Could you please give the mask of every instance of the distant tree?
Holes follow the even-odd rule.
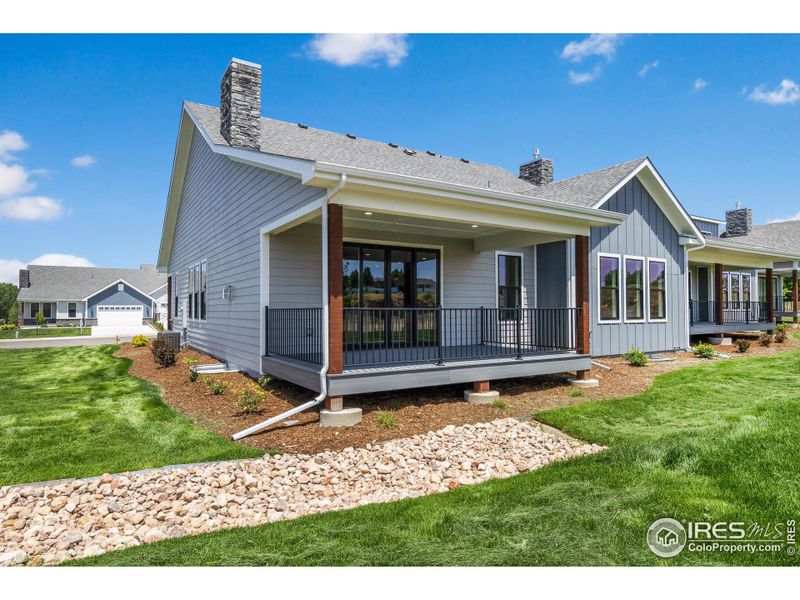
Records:
[[[14,314],[12,319],[10,309],[15,305],[18,292],[17,286],[11,283],[0,283],[0,318],[9,320],[7,321],[16,323],[17,317],[15,310]]]
[[[16,324],[18,320],[18,312],[19,308],[18,301],[14,299],[14,301],[8,310],[7,317],[7,323],[12,323]]]

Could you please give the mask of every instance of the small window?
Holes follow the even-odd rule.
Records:
[[[72,302],[71,302],[69,303],[68,304],[68,318],[75,318],[76,316],[76,303]]]
[[[522,260],[521,256],[499,254],[497,267],[498,287],[498,308],[505,309],[500,311],[500,319],[510,319],[515,318],[514,313],[511,309],[516,309],[521,307],[521,264]]]
[[[648,265],[649,291],[649,320],[666,320],[666,261],[650,259]]]
[[[193,280],[193,293],[192,300],[194,305],[193,308],[193,314],[196,319],[200,317],[199,308],[199,298],[200,276],[200,271],[199,266],[195,266],[193,270],[194,275]]]
[[[122,283],[118,283],[117,287],[118,291],[124,291],[124,284]]]
[[[31,318],[35,318],[36,314],[40,311],[40,307],[39,303],[31,303],[30,306],[30,316]]]
[[[180,299],[179,290],[179,279],[178,275],[173,275],[172,280],[173,306],[173,316],[177,318],[179,315],[179,303]]]
[[[599,315],[600,321],[618,321],[620,317],[619,311],[620,299],[620,258],[616,256],[601,255],[599,258]]]
[[[625,258],[625,265],[626,272],[625,277],[626,320],[635,321],[644,319],[644,298],[645,294],[644,277],[644,258]]]
[[[47,319],[51,318],[52,314],[52,304],[50,303],[44,303],[43,306],[43,314],[46,319]]]

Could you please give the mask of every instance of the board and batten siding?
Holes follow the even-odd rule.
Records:
[[[188,287],[188,270],[202,261],[207,262],[207,317],[204,321],[187,319],[187,341],[191,346],[252,373],[261,372],[260,343],[261,339],[260,262],[260,228],[280,217],[325,195],[325,189],[304,186],[299,179],[233,161],[212,151],[196,130],[192,141],[169,265],[169,274],[178,276],[178,290],[181,306],[186,302]],[[231,285],[232,295],[231,300],[223,299],[223,288]],[[183,320],[182,316],[174,319],[174,327],[181,327]]]
[[[686,316],[687,304],[685,261],[685,248],[680,245],[679,234],[637,178],[633,178],[600,208],[621,213],[627,215],[623,223],[615,227],[592,228],[590,243],[591,254],[590,261],[590,336],[591,352],[593,356],[619,355],[635,347],[647,352],[663,352],[686,347],[688,337]],[[665,259],[667,276],[667,322],[624,323],[624,302],[622,308],[623,321],[619,323],[599,323],[598,282],[598,253],[605,253]],[[621,283],[621,295],[624,288],[624,275]],[[624,274],[624,261],[620,267]],[[648,306],[646,302],[645,311],[647,317]]]

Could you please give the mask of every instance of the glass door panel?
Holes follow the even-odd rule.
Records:
[[[378,247],[362,247],[361,252],[361,295],[363,308],[373,308],[377,309],[386,307],[386,252],[384,248]],[[380,310],[368,310],[363,312],[362,327],[362,343],[369,346],[382,345],[386,343],[386,325],[385,312]]]
[[[439,252],[434,250],[417,250],[415,264],[415,304],[417,308],[426,309],[435,309],[439,304]],[[437,343],[437,332],[438,326],[437,313],[433,310],[421,310],[416,312],[416,320],[415,329],[417,342],[424,345],[432,345]]]
[[[390,272],[389,307],[401,309],[413,307],[413,300],[411,279],[413,272],[412,251],[404,249],[391,249],[390,254]],[[397,343],[404,344],[412,339],[413,333],[413,316],[406,311],[391,311],[389,326],[390,341]]]

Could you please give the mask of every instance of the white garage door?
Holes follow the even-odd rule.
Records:
[[[126,326],[133,325],[142,325],[143,319],[143,306],[128,306],[106,305],[101,305],[97,307],[98,326],[117,326],[122,325]]]

